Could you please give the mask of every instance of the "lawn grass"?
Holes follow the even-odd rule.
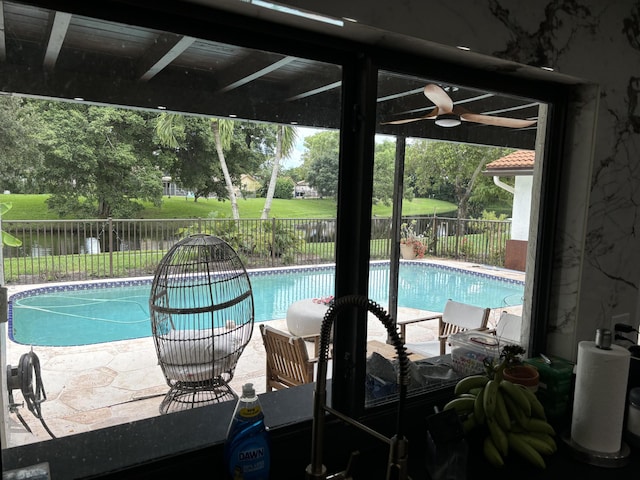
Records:
[[[195,203],[193,198],[177,197],[163,197],[162,207],[156,207],[147,202],[143,204],[145,208],[139,218],[144,219],[185,218],[207,218],[211,216],[219,218],[232,218],[230,201],[221,201],[214,199],[200,199]],[[270,218],[335,218],[337,205],[333,199],[274,199],[271,207]],[[6,220],[56,220],[60,218],[48,209],[45,202],[49,195],[0,194],[0,203],[12,203],[12,208],[2,218]],[[438,200],[417,198],[412,201],[403,203],[403,215],[454,215],[456,208],[454,204]],[[241,218],[246,219],[260,218],[264,204],[265,198],[256,198],[252,199],[239,199],[238,205]],[[373,205],[372,215],[378,217],[392,217],[392,205]]]

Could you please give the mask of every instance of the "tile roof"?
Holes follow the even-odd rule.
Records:
[[[506,156],[487,164],[485,168],[489,171],[498,170],[514,170],[516,169],[529,170],[533,169],[534,163],[535,151],[529,150],[518,150]]]

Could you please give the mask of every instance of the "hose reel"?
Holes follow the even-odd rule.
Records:
[[[13,390],[20,390],[28,408],[36,418],[40,420],[43,426],[53,439],[55,436],[49,429],[42,418],[41,405],[46,399],[46,393],[42,381],[39,357],[31,350],[30,352],[23,354],[20,358],[17,366],[7,365],[7,384],[9,400],[9,408],[10,412],[15,413],[27,431],[32,432],[28,425],[18,411],[18,407],[24,405],[15,402],[13,395]]]

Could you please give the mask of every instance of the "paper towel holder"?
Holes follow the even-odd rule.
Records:
[[[617,468],[626,466],[630,460],[630,447],[622,440],[621,447],[619,451],[610,453],[593,451],[585,448],[573,441],[569,430],[564,432],[561,437],[563,441],[570,449],[575,459],[596,466],[611,468]]]
[[[576,459],[592,465],[610,468],[617,468],[622,467],[628,464],[630,460],[630,448],[622,439],[620,449],[616,452],[599,452],[582,447],[571,438],[571,430],[569,429],[561,435],[562,440],[570,449]],[[595,342],[597,347],[606,350],[611,349],[611,331],[607,329],[597,329],[596,332]]]

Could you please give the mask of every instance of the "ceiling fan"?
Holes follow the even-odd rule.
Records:
[[[402,124],[429,119],[435,119],[435,124],[442,127],[454,127],[460,125],[462,121],[473,122],[488,125],[513,128],[522,128],[530,126],[536,123],[536,120],[528,120],[480,114],[474,113],[460,106],[454,106],[452,99],[449,96],[440,86],[433,84],[427,84],[424,88],[423,93],[435,106],[431,111],[420,117],[385,122],[382,124]]]

